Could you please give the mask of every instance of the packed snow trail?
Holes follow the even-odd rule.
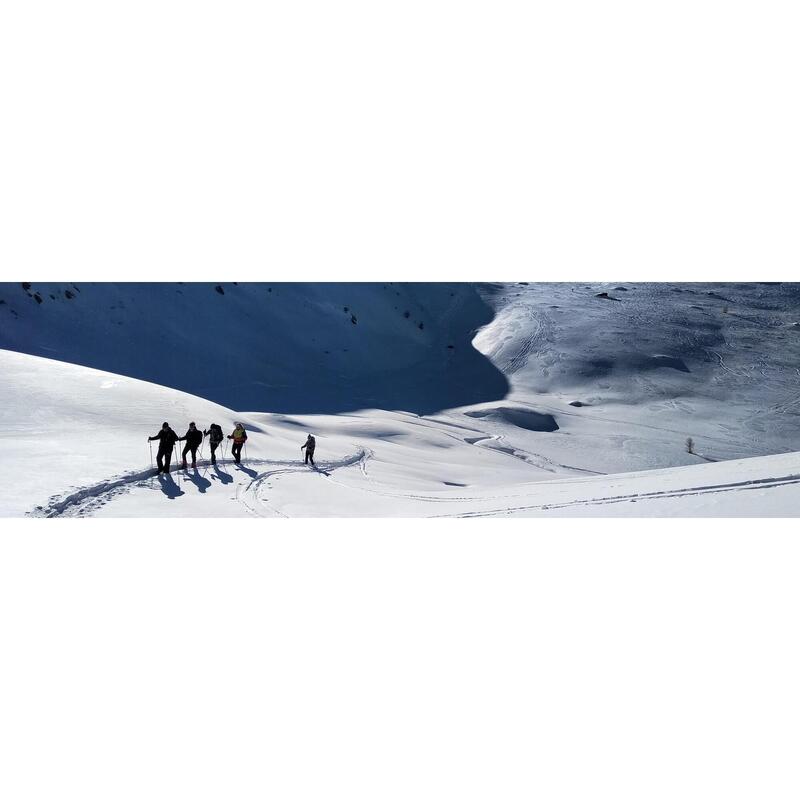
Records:
[[[319,462],[310,468],[306,465],[288,464],[282,468],[266,471],[257,475],[245,486],[237,486],[236,497],[253,516],[281,517],[289,517],[273,506],[269,494],[265,490],[266,485],[269,480],[276,477],[293,473],[314,474],[328,478],[336,469],[353,466],[359,466],[364,473],[365,464],[371,453],[362,449],[355,455],[333,462]]]
[[[370,456],[366,451],[361,450],[354,455],[339,460],[319,462],[314,469],[298,462],[263,459],[255,459],[239,464],[232,460],[217,459],[216,466],[207,460],[199,461],[196,469],[172,465],[168,474],[154,474],[154,468],[113,477],[92,486],[82,487],[62,497],[54,497],[46,506],[38,506],[28,515],[35,517],[87,516],[99,510],[107,503],[135,489],[153,489],[158,484],[161,491],[171,500],[186,493],[182,487],[187,483],[196,485],[201,494],[213,485],[206,475],[211,474],[222,486],[236,482],[235,497],[249,509],[255,512],[258,502],[266,504],[258,495],[258,490],[267,479],[275,475],[293,472],[306,474],[310,477],[316,475],[328,475],[337,469],[360,464]],[[219,467],[228,467],[247,476],[248,483],[237,482],[229,473]],[[251,467],[271,465],[280,468],[258,473]],[[173,474],[178,477],[179,482],[174,482]]]
[[[75,491],[31,512],[31,516],[139,516],[310,517],[345,516],[386,516],[405,517],[616,516],[788,516],[800,513],[800,453],[635,473],[551,480],[490,489],[453,484],[438,492],[401,491],[397,486],[387,485],[369,474],[368,465],[374,458],[373,452],[363,449],[349,456],[309,467],[297,461],[254,459],[248,465],[226,461],[213,465],[204,462],[197,470],[173,469],[169,475],[152,476],[152,472],[131,473]]]

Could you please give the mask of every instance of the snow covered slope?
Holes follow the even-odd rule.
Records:
[[[487,284],[478,288],[496,315],[476,336],[474,343],[508,378],[512,389],[503,401],[483,408],[504,407],[553,416],[563,436],[530,431],[517,419],[492,414],[493,429],[518,445],[554,459],[599,472],[617,472],[691,464],[800,450],[800,284],[670,284],[666,283],[552,284]],[[697,456],[685,452],[686,437],[693,437]]]
[[[503,502],[516,513],[689,513],[686,509],[795,514],[792,458],[800,448],[800,284],[135,284],[0,284],[0,339],[4,380],[0,394],[5,475],[0,513],[82,513],[211,515],[244,513],[369,515],[502,513]],[[166,419],[182,434],[190,420],[231,428],[238,418],[250,429],[250,467],[186,476],[201,497],[193,499],[187,484],[149,477],[146,439]],[[317,435],[322,471],[313,472],[297,462],[308,431]],[[623,488],[609,481],[625,472]],[[605,502],[620,491],[625,501]],[[741,486],[712,492],[708,486]]]
[[[581,468],[512,446],[490,427],[521,422],[513,413],[470,416],[460,411],[428,418],[409,413],[376,410],[328,416],[240,413],[188,394],[130,378],[14,352],[0,351],[0,428],[3,438],[0,460],[4,476],[0,491],[0,514],[46,516],[214,517],[257,516],[522,516],[633,515],[789,516],[800,512],[800,454],[795,453],[625,474],[589,475]],[[228,457],[214,468],[202,458],[198,469],[156,477],[150,467],[147,439],[165,419],[182,435],[191,420],[204,427],[215,421],[228,431],[241,419],[250,433],[246,463],[235,466]],[[309,431],[317,436],[317,470],[302,465],[300,447]],[[523,423],[542,429],[541,419],[522,416]],[[561,428],[530,435],[559,436]]]
[[[502,373],[470,345],[475,331],[492,319],[492,312],[471,284],[315,283],[272,283],[256,284],[162,283],[10,284],[0,284],[0,347],[126,375],[195,394],[232,408],[295,413],[333,413],[362,408],[398,409],[419,413],[503,398],[509,386]]]
[[[310,430],[318,439],[317,459],[323,469],[355,468],[368,457],[372,460],[373,470],[411,491],[445,487],[445,480],[460,484],[466,476],[482,470],[489,473],[488,484],[512,483],[523,464],[526,474],[553,475],[495,451],[473,446],[463,440],[476,430],[462,430],[444,423],[426,422],[414,414],[377,411],[326,417],[302,417],[268,414],[242,414],[194,396],[130,378],[42,358],[0,350],[0,369],[5,377],[0,387],[0,428],[3,438],[0,460],[5,477],[0,490],[0,514],[19,515],[37,506],[52,507],[54,495],[97,494],[96,487],[125,475],[123,483],[150,470],[150,451],[147,439],[167,420],[181,436],[192,420],[205,429],[214,421],[230,433],[236,421],[243,421],[249,433],[247,456],[252,464],[279,465],[298,472],[301,446]],[[180,504],[177,514],[228,514],[228,497],[220,510],[207,503],[191,510]],[[306,481],[299,489],[304,509],[314,509],[313,486]],[[236,478],[252,480],[257,474],[250,468],[236,469]],[[231,476],[214,474],[210,478],[222,484],[231,483]],[[308,467],[302,467],[304,478],[320,478],[310,472]],[[164,513],[160,505],[153,513]],[[339,510],[346,513],[346,501]],[[136,505],[141,513],[147,506]]]
[[[598,473],[670,467],[800,450],[800,284],[536,283],[500,284],[36,284],[0,284],[0,347],[128,375],[203,397],[232,409],[293,414],[330,414],[372,408],[419,413],[503,438],[502,446],[526,452],[541,464],[563,465]],[[686,438],[693,437],[697,455],[686,453]]]

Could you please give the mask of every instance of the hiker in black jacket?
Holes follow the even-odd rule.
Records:
[[[160,431],[154,436],[148,437],[148,441],[159,440],[159,446],[157,456],[158,473],[168,473],[170,465],[171,457],[173,448],[178,438],[174,431],[170,428],[168,423],[164,422]]]
[[[309,463],[309,459],[312,466],[315,466],[313,456],[315,449],[316,442],[315,441],[315,437],[309,433],[307,440],[305,444],[301,446],[301,450],[305,449],[306,450],[304,463]]]
[[[203,431],[203,436],[209,436],[210,447],[211,451],[211,463],[215,465],[216,461],[215,451],[223,440],[223,432],[220,425],[212,423],[207,431]]]
[[[191,452],[192,458],[192,467],[196,467],[196,452],[202,441],[203,435],[200,431],[196,429],[195,423],[191,421],[189,428],[184,436],[179,438],[178,441],[187,441],[182,453],[183,460],[182,465],[183,470],[187,468],[187,452]]]

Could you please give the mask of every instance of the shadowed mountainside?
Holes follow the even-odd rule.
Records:
[[[0,283],[0,347],[117,373],[186,391],[235,409],[296,413],[334,414],[364,408],[398,409],[423,414],[451,407],[503,399],[509,389],[505,376],[470,344],[476,330],[493,319],[493,312],[470,284],[340,283]]]

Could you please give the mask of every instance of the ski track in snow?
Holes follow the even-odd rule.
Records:
[[[526,310],[528,321],[534,330],[521,341],[516,352],[505,362],[504,371],[508,376],[513,374],[526,366],[531,355],[537,354],[541,346],[549,339],[552,329],[550,318],[542,311],[529,306]]]
[[[556,474],[562,474],[566,471],[578,474],[588,474],[599,475],[604,473],[560,463],[553,460],[541,454],[535,454],[517,447],[511,446],[505,443],[505,437],[501,434],[483,434],[475,437],[468,437],[463,440],[467,443],[493,451],[522,461],[544,471]]]
[[[236,492],[236,497],[245,507],[251,515],[262,517],[272,517],[277,516],[285,518],[289,516],[275,508],[261,491],[266,481],[274,477],[285,474],[302,472],[314,474],[324,478],[329,478],[331,472],[341,468],[358,465],[362,474],[366,475],[365,463],[372,455],[372,451],[361,449],[358,453],[338,461],[326,462],[320,462],[310,471],[305,464],[299,469],[295,463],[286,468],[271,470],[258,474],[246,487],[238,486]],[[270,462],[274,463],[288,463],[286,462]]]
[[[51,497],[48,505],[38,506],[26,515],[32,517],[91,516],[92,512],[114,498],[135,488],[153,488],[159,477],[153,467],[145,470],[119,475],[93,485],[79,488],[69,494]],[[357,465],[362,465],[372,454],[362,448],[354,455],[338,460],[317,463],[316,468],[310,468],[301,462],[263,459],[251,459],[243,463],[241,467],[269,465],[281,468],[258,473],[244,489],[241,483],[236,488],[236,498],[253,514],[260,516],[287,516],[271,508],[263,497],[259,496],[259,489],[266,479],[279,474],[298,473],[324,476],[337,469]],[[173,464],[169,472],[184,476],[186,480],[193,481],[193,474]],[[218,459],[216,464],[238,466],[232,459]],[[213,466],[210,461],[198,461],[198,469],[205,469]],[[267,509],[272,513],[264,514]]]
[[[654,492],[648,492],[573,500],[560,503],[552,503],[511,506],[495,509],[466,512],[454,516],[463,517],[503,516],[516,512],[531,510],[540,510],[544,511],[581,506],[596,506],[645,500],[677,498],[736,491],[744,491],[756,489],[766,489],[795,484],[800,484],[800,475],[794,474],[780,477],[758,479],[705,486],[670,489]]]

